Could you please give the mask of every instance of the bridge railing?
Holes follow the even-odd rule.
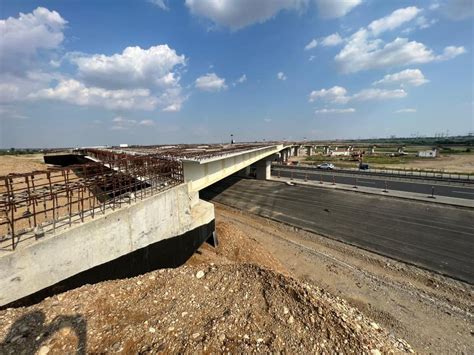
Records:
[[[83,164],[28,173],[0,176],[0,250],[15,249],[18,242],[31,238],[40,238],[45,232],[82,222],[87,218],[93,218],[98,213],[103,213],[147,197],[184,182],[181,162],[150,157],[134,156],[119,157],[115,156],[98,163]]]

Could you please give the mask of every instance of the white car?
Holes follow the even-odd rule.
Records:
[[[331,170],[332,170],[336,167],[333,164],[329,163],[323,163],[321,165],[320,163],[317,167],[318,169]]]

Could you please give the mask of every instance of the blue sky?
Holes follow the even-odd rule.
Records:
[[[232,132],[238,141],[322,139],[424,135],[440,133],[465,134],[474,130],[473,99],[473,2],[468,0],[385,1],[379,0],[219,0],[190,0],[12,1],[4,0],[0,6],[0,147],[49,147],[112,144],[156,144],[228,141]]]

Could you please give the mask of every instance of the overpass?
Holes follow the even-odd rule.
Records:
[[[52,289],[115,277],[125,277],[159,267],[176,267],[185,262],[204,241],[215,238],[214,205],[199,198],[199,191],[230,175],[240,172],[246,173],[251,165],[255,166],[257,179],[266,179],[270,177],[271,161],[286,161],[290,155],[298,155],[298,145],[271,143],[250,145],[162,146],[77,150],[65,155],[45,156],[45,162],[65,166],[23,174],[11,174],[0,179],[0,307],[31,295],[46,294]],[[72,160],[82,164],[70,165]]]

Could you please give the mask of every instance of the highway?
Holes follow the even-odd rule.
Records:
[[[474,284],[474,209],[458,208],[406,200],[298,185],[292,186],[278,182],[230,177],[215,184],[200,192],[201,198],[220,203],[295,226],[399,260],[419,266]]]
[[[292,176],[297,179],[305,179],[332,183],[362,186],[383,189],[403,191],[431,195],[433,185],[435,195],[474,200],[474,184],[470,187],[459,184],[444,184],[440,182],[426,182],[418,180],[411,180],[408,178],[402,178],[398,179],[389,177],[384,178],[379,176],[372,176],[368,173],[360,174],[355,173],[353,174],[341,173],[336,170],[332,171],[326,171],[314,169],[282,168],[272,167],[272,176],[290,177]]]

